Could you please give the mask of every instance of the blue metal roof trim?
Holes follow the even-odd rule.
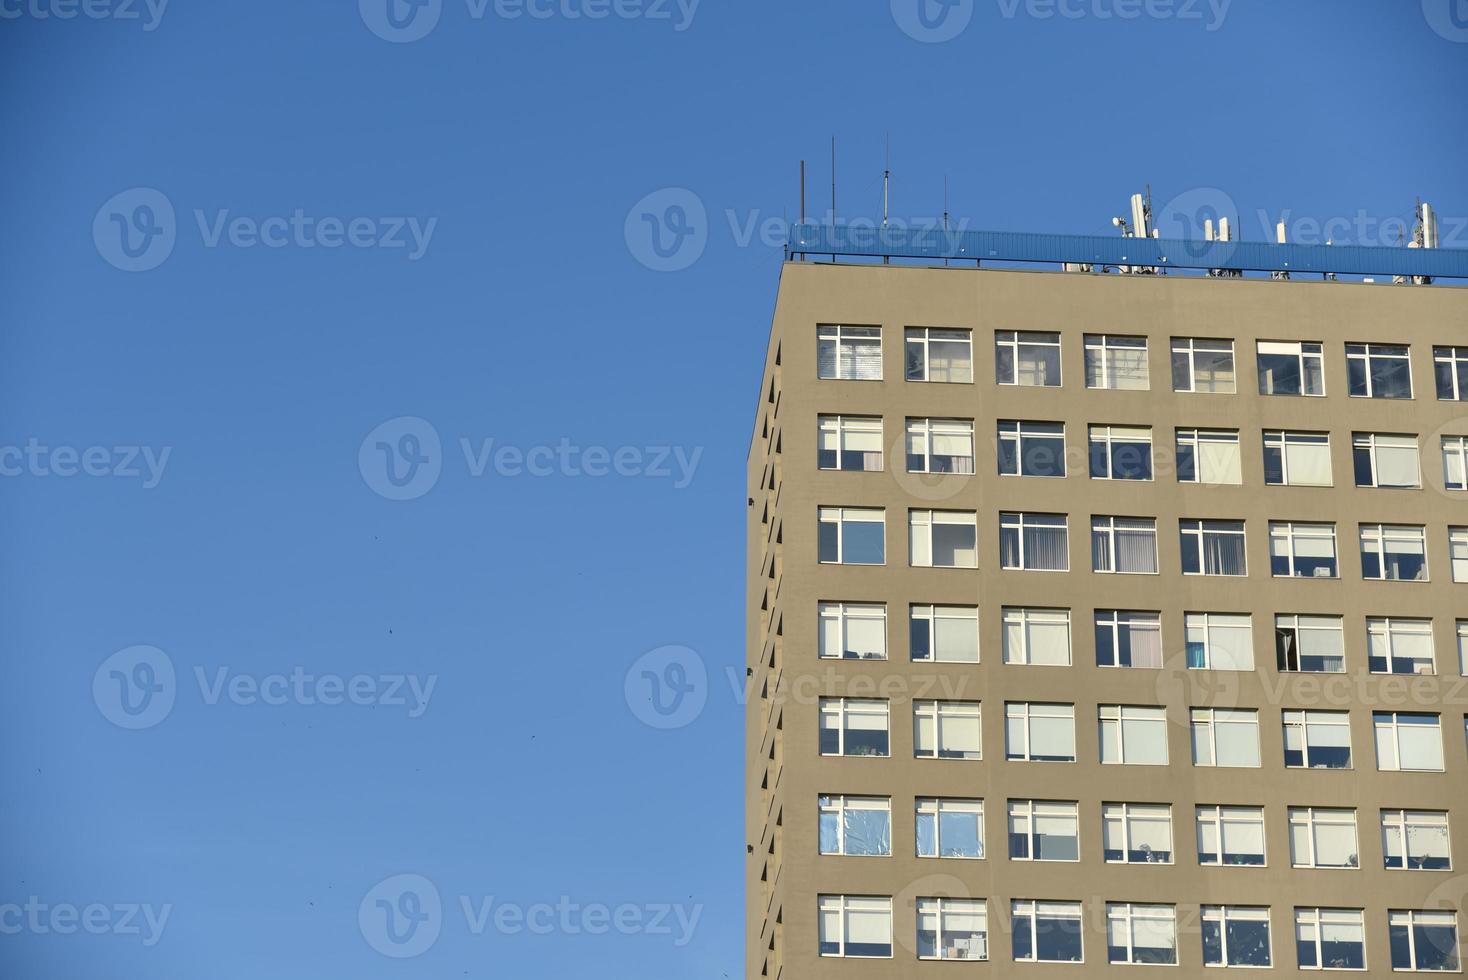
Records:
[[[1222,242],[981,231],[945,231],[940,228],[921,228],[805,225],[793,226],[787,248],[788,253],[929,259],[954,259],[1140,266],[1183,269],[1232,269],[1248,271],[1381,276],[1428,276],[1436,278],[1468,279],[1468,249],[1410,249],[1402,247],[1277,244],[1254,242]]]

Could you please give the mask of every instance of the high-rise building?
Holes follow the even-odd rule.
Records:
[[[1468,291],[1447,286],[1197,275],[1037,271],[848,261],[785,263],[755,418],[748,477],[747,975],[798,980],[956,976],[947,960],[987,961],[990,976],[1074,977],[1112,972],[1120,964],[1174,964],[1194,976],[1204,967],[1436,972],[1462,970],[1468,864]]]

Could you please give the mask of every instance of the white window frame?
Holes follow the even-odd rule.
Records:
[[[820,894],[818,898],[818,952],[821,957],[835,958],[892,959],[892,901],[891,897]],[[886,916],[888,941],[886,954],[866,956],[847,952],[851,916],[853,912],[865,915]],[[820,947],[827,945],[826,930],[827,917],[832,913],[836,914],[839,925],[839,935],[832,941],[839,949],[835,952],[823,952]]]
[[[1453,868],[1450,816],[1448,811],[1395,809],[1382,809],[1380,813],[1380,827],[1384,869],[1418,872],[1450,872]],[[1439,831],[1446,846],[1446,866],[1426,868],[1426,859],[1433,855],[1413,847],[1414,841],[1424,831],[1429,831],[1436,835]],[[1399,856],[1399,863],[1393,864],[1393,841]],[[1413,835],[1414,828],[1420,834]]]
[[[1190,714],[1190,727],[1193,761],[1194,767],[1219,768],[1262,768],[1262,758],[1258,710],[1251,709],[1192,708]],[[1244,763],[1225,766],[1219,763],[1219,730],[1225,726],[1230,730],[1252,729],[1252,760]],[[1206,757],[1200,752],[1200,748],[1207,748]]]
[[[835,601],[823,601],[818,603],[818,658],[831,660],[852,659],[888,660],[889,655],[886,603],[866,603]],[[851,625],[858,621],[866,622],[875,621],[880,624],[882,642],[880,651],[873,656],[867,656],[868,651],[856,651],[858,656],[846,656],[849,652]],[[827,639],[829,626],[833,626],[839,638],[840,649],[834,652],[828,649]]]
[[[981,761],[983,757],[982,746],[982,702],[948,700],[922,699],[913,701],[914,759],[924,759],[969,761]],[[971,748],[951,748],[952,733],[946,730],[957,725],[960,729],[964,725],[972,725],[978,742]],[[926,721],[932,728],[932,752],[925,752],[922,747],[923,743],[922,727]]]
[[[1333,463],[1331,455],[1331,437],[1329,432],[1319,432],[1280,430],[1264,430],[1263,435],[1263,445],[1265,457],[1265,484],[1275,486],[1333,487]],[[1272,451],[1278,454],[1280,479],[1276,481],[1269,478],[1269,456]],[[1304,453],[1324,453],[1324,466],[1306,464]],[[1312,481],[1302,474],[1313,472],[1323,472],[1324,481]]]
[[[1459,584],[1468,583],[1468,527],[1449,527],[1448,531],[1450,560],[1452,581]]]
[[[1415,386],[1412,372],[1411,345],[1401,344],[1367,343],[1346,343],[1346,354],[1349,397],[1391,400],[1412,400],[1415,396]],[[1390,396],[1376,393],[1373,381],[1373,364],[1376,359],[1404,362],[1407,370],[1408,392],[1405,396]],[[1364,371],[1365,393],[1351,392],[1350,377],[1352,368],[1359,365]]]
[[[996,422],[996,437],[1000,447],[1011,446],[1017,472],[1006,472],[1003,467],[1004,455],[996,452],[996,465],[999,476],[1028,477],[1047,479],[1064,479],[1069,471],[1066,444],[1066,428],[1064,422],[1053,422],[1029,420],[1011,420],[1001,419]],[[1060,444],[1059,462],[1061,473],[1038,473],[1026,472],[1029,439],[1041,439],[1053,442],[1058,437]]]
[[[1282,711],[1282,730],[1284,738],[1285,765],[1286,769],[1351,770],[1355,768],[1356,754],[1354,748],[1354,737],[1349,711],[1298,710],[1292,709]],[[1312,763],[1312,749],[1321,750],[1340,748],[1339,739],[1343,729],[1345,737],[1345,745],[1348,749],[1348,765],[1340,766]],[[1292,732],[1299,742],[1302,764],[1294,765],[1288,761]],[[1318,742],[1310,737],[1313,732],[1322,732],[1327,729],[1333,729],[1336,738],[1328,742]]]
[[[833,697],[821,697],[818,706],[818,751],[821,756],[859,758],[891,758],[891,714],[889,701],[880,699]],[[880,755],[869,755],[846,752],[848,733],[855,731],[879,731],[883,731],[887,737],[887,752]],[[820,752],[819,731],[828,730],[839,732],[839,751],[834,753]],[[852,716],[874,718],[879,715],[883,719],[883,728],[854,728],[849,724]],[[833,717],[839,722],[835,728],[827,728],[820,723],[828,717]]]
[[[1444,489],[1448,491],[1468,491],[1468,436],[1457,436],[1443,436],[1440,443],[1443,459]]]
[[[1253,806],[1217,805],[1197,805],[1195,812],[1195,842],[1199,865],[1207,867],[1233,867],[1246,868],[1267,867],[1267,831],[1263,807]],[[1259,843],[1258,862],[1231,862],[1227,860],[1228,829],[1239,828],[1235,833],[1257,834]],[[1216,860],[1204,860],[1203,836],[1205,829],[1212,832],[1217,845]]]
[[[1163,646],[1161,636],[1161,615],[1159,611],[1097,609],[1093,611],[1094,629],[1098,637],[1103,630],[1110,633],[1111,662],[1102,662],[1102,644],[1097,640],[1096,647],[1097,667],[1120,669],[1159,669],[1163,667]],[[1136,631],[1149,632],[1156,636],[1155,653],[1156,663],[1135,663],[1123,664],[1119,662],[1123,648],[1122,637],[1123,628],[1129,633]],[[1127,649],[1130,657],[1132,648],[1128,644]]]
[[[1088,425],[1088,471],[1091,479],[1096,480],[1127,482],[1155,482],[1156,461],[1151,427],[1101,424]],[[1143,478],[1116,476],[1113,455],[1113,451],[1123,446],[1144,447],[1147,464],[1147,476]],[[1105,472],[1099,476],[1097,470],[1097,450],[1104,447]]]
[[[882,381],[884,356],[882,330],[880,325],[818,324],[817,380],[849,380]],[[862,362],[854,358],[855,341],[868,341],[876,339],[877,353],[875,376],[860,376],[859,366]],[[827,344],[833,344],[835,374],[821,374],[821,348]],[[843,373],[843,358],[844,366],[850,373]]]
[[[1410,712],[1376,711],[1373,715],[1373,728],[1377,752],[1378,770],[1396,772],[1445,772],[1445,755],[1442,734],[1443,729],[1441,716],[1430,712]],[[1411,730],[1431,728],[1436,736],[1434,743],[1436,751],[1435,757],[1426,761],[1435,765],[1405,765],[1402,746],[1401,733],[1404,728]],[[1403,718],[1432,718],[1432,724],[1403,724]]]
[[[938,475],[973,475],[975,464],[975,432],[973,419],[929,418],[908,417],[906,421],[905,436],[905,449],[907,472]],[[938,438],[962,441],[967,440],[967,454],[936,454],[932,451]],[[953,469],[934,469],[934,459],[940,457],[952,460]],[[913,469],[915,459],[920,460],[921,468]]]
[[[1092,571],[1099,574],[1124,575],[1160,575],[1158,555],[1156,518],[1125,517],[1106,515],[1094,515],[1092,519]],[[1118,567],[1120,552],[1118,545],[1122,536],[1143,537],[1145,532],[1151,538],[1151,571],[1122,570]],[[1108,567],[1100,567],[1103,556]]]
[[[1084,373],[1087,388],[1095,390],[1119,390],[1150,391],[1149,339],[1145,336],[1106,334],[1085,334],[1084,339]],[[1118,383],[1134,376],[1118,370],[1118,362],[1127,352],[1141,352],[1140,373],[1134,378],[1141,383],[1133,384]]]
[[[1456,620],[1456,633],[1460,675],[1468,678],[1468,620]]]
[[[1366,621],[1368,646],[1368,669],[1370,673],[1391,675],[1430,676],[1437,674],[1433,621],[1429,619],[1394,617],[1368,617]],[[1405,654],[1399,663],[1397,652],[1398,641],[1406,637],[1426,638],[1426,670],[1420,669],[1421,665]],[[1375,652],[1378,636],[1384,647],[1385,670],[1379,670],[1373,662],[1376,658]],[[1414,665],[1419,669],[1398,669]]]
[[[927,510],[914,509],[909,511],[910,567],[977,569],[978,540],[977,525],[977,513],[973,511]],[[973,532],[973,542],[970,561],[966,562],[961,561],[961,553],[970,549],[955,549],[956,560],[954,564],[935,564],[934,551],[933,529],[939,525],[968,528]]]
[[[1302,944],[1308,943],[1313,946],[1315,965],[1311,966],[1296,962],[1300,970],[1323,971],[1351,971],[1364,972],[1370,967],[1366,955],[1366,932],[1363,910],[1311,907],[1295,907],[1295,937],[1297,948]],[[1359,936],[1362,964],[1360,968],[1324,964],[1324,933],[1327,927],[1333,927],[1337,929],[1354,928]],[[1307,931],[1313,934],[1313,939],[1306,938]]]
[[[1220,968],[1250,968],[1271,969],[1273,965],[1273,934],[1270,908],[1266,906],[1202,905],[1201,910],[1204,933],[1204,966]],[[1235,921],[1264,922],[1269,939],[1266,963],[1256,964],[1231,962],[1229,944],[1230,924]],[[1217,923],[1220,939],[1221,963],[1209,963],[1207,959],[1207,928],[1212,923]]]
[[[1018,937],[1022,928],[1028,931],[1032,955],[1027,957],[1014,957],[1014,962],[1044,963],[1049,962],[1074,963],[1084,963],[1084,927],[1082,906],[1081,902],[1015,899],[1011,903],[1011,929],[1013,937]],[[1042,915],[1050,919],[1074,921],[1077,938],[1081,946],[1081,958],[1077,960],[1048,960],[1039,958],[1039,921]]]
[[[1277,669],[1282,672],[1327,673],[1342,674],[1346,672],[1344,637],[1344,622],[1342,616],[1301,614],[1277,614],[1275,618]],[[1305,645],[1303,640],[1306,635],[1318,636],[1320,634],[1333,634],[1335,653],[1329,658],[1324,654],[1313,651],[1314,642],[1310,644],[1313,652],[1307,653],[1302,652]],[[1304,670],[1305,656],[1333,659],[1338,663],[1338,669],[1328,670]],[[1278,634],[1282,631],[1290,631],[1293,635],[1294,649],[1287,655],[1279,649]],[[1288,666],[1290,656],[1294,657],[1295,667]]]
[[[1353,478],[1355,486],[1363,488],[1390,489],[1420,489],[1422,485],[1422,475],[1420,445],[1417,436],[1404,434],[1365,432],[1352,432]],[[1409,483],[1383,483],[1381,479],[1381,452],[1386,451],[1397,453],[1407,452],[1409,448],[1412,456],[1413,481]],[[1369,462],[1371,483],[1361,483],[1357,464],[1364,452]]]
[[[822,560],[821,564],[857,564],[873,566],[885,565],[886,549],[886,533],[885,510],[881,508],[841,507],[822,507],[818,508],[818,524],[834,524],[837,529],[837,561],[831,562]],[[846,532],[848,523],[877,524],[882,528],[882,562],[860,563],[846,561]]]
[[[1001,512],[999,516],[1000,562],[1002,568],[1006,570],[1057,572],[1066,572],[1070,571],[1068,524],[1068,514],[1027,512]],[[1064,544],[1061,553],[1065,560],[1064,566],[1055,568],[1037,567],[1031,564],[1031,552],[1030,531],[1054,531],[1060,529]],[[1018,564],[1010,564],[1006,562],[1004,545],[1007,533],[1012,533],[1017,543]]]
[[[1336,579],[1340,577],[1340,562],[1335,523],[1318,522],[1270,521],[1269,526],[1271,569],[1272,578],[1301,578]],[[1304,575],[1297,566],[1297,560],[1304,557],[1320,557],[1312,555],[1300,555],[1302,542],[1323,542],[1328,539],[1334,568],[1332,574],[1322,575],[1317,572],[1311,575]],[[1282,573],[1274,571],[1274,559],[1285,559],[1288,571]]]
[[[1237,393],[1237,359],[1234,339],[1228,338],[1172,337],[1171,341],[1173,390],[1182,393],[1200,393],[1233,394]],[[1220,345],[1226,345],[1231,379],[1226,382],[1214,380],[1205,388],[1198,387],[1198,373],[1197,354],[1202,351],[1212,354],[1223,353],[1225,348]],[[1187,371],[1187,382],[1185,386],[1179,386],[1178,368],[1180,355],[1186,359]]]
[[[1186,634],[1185,638],[1189,669],[1253,672],[1256,661],[1251,613],[1187,612],[1184,617]],[[1226,649],[1228,645],[1223,639],[1224,631],[1247,633],[1247,649],[1249,656],[1247,665],[1224,666],[1219,664],[1215,651]],[[1202,663],[1195,665],[1191,657],[1194,643],[1202,643]]]
[[[984,799],[974,799],[919,797],[915,799],[915,853],[918,858],[961,860],[984,860],[987,856],[985,829]],[[943,834],[944,816],[955,814],[973,818],[976,826],[976,838],[979,854],[973,855],[944,853]],[[934,854],[926,855],[921,853],[922,836],[920,830],[924,821],[931,821]]]
[[[1248,577],[1247,541],[1247,527],[1245,521],[1224,519],[1181,519],[1179,523],[1183,574],[1190,576]],[[1206,545],[1210,536],[1224,536],[1237,539],[1242,563],[1241,570],[1235,574],[1208,570],[1206,559],[1208,552]],[[1188,552],[1193,553],[1198,571],[1188,571]]]
[[[918,898],[915,905],[918,939],[918,959],[972,962],[988,961],[989,957],[989,930],[986,899]],[[958,945],[950,947],[945,944],[945,934],[949,916],[978,921],[977,936],[968,936],[966,941],[971,944],[967,949],[970,955],[949,955],[950,951],[956,952],[966,948]],[[934,922],[934,947],[937,951],[937,956],[926,956],[921,953],[921,940],[924,922],[930,919]],[[956,932],[958,927],[954,924],[951,928]]]
[[[1434,370],[1434,387],[1439,401],[1455,401],[1468,400],[1468,347],[1444,346],[1435,346],[1433,350]],[[1451,382],[1449,396],[1444,396],[1440,380],[1440,368],[1443,364],[1448,367]]]
[[[973,606],[959,606],[914,604],[909,607],[909,629],[910,659],[915,662],[938,663],[966,663],[977,664],[981,661],[978,608]],[[973,656],[960,658],[946,654],[947,643],[940,650],[938,626],[940,622],[964,623],[973,631]],[[925,657],[920,657],[912,645],[912,639],[918,623],[926,623],[929,654]]]
[[[1081,845],[1078,802],[1026,799],[1012,799],[1008,801],[1006,824],[1006,850],[1010,851],[1009,860],[1014,861],[1052,863],[1076,863],[1080,861]],[[1038,829],[1042,820],[1048,822],[1069,821],[1074,833],[1070,839],[1074,841],[1076,857],[1071,858],[1049,858],[1039,856],[1041,839]],[[1015,835],[1025,838],[1027,855],[1018,857],[1012,853],[1012,839]],[[1062,839],[1060,835],[1054,835],[1057,840]]]
[[[1428,560],[1425,526],[1415,525],[1362,524],[1360,528],[1360,546],[1364,580],[1426,583],[1430,581],[1430,570]],[[1422,554],[1421,578],[1407,579],[1387,574],[1391,567],[1387,557],[1398,553],[1407,555]],[[1376,558],[1381,575],[1367,575],[1366,557],[1373,554]],[[1409,544],[1409,550],[1398,552],[1391,551],[1387,546],[1393,542]],[[1416,545],[1420,551],[1410,550],[1410,545]]]
[[[995,354],[996,382],[1001,385],[1044,387],[1063,387],[1064,359],[1060,333],[1051,331],[1029,331],[1001,330],[995,332]],[[1052,384],[1048,378],[1041,381],[1022,381],[1021,378],[1033,376],[1033,368],[1029,376],[1021,370],[1020,350],[1026,347],[1054,349],[1056,357],[1057,375]],[[1003,379],[1001,350],[1009,350],[1013,371],[1010,380]]]
[[[1108,902],[1106,906],[1108,961],[1114,964],[1150,966],[1177,966],[1179,956],[1175,906],[1163,904],[1145,904]],[[1157,961],[1138,958],[1137,952],[1138,924],[1147,924],[1148,932],[1159,931],[1170,939],[1171,959]],[[1118,927],[1126,940],[1122,946],[1112,942],[1114,927]],[[1123,949],[1125,959],[1111,959],[1111,949]]]
[[[833,851],[822,850],[818,823],[818,852],[823,855],[862,857],[890,857],[892,853],[892,823],[891,798],[882,796],[866,796],[835,794],[823,794],[818,797],[818,820],[830,815],[836,815],[837,849]],[[887,818],[886,850],[870,853],[850,851],[847,846],[847,835],[846,816],[848,811],[883,812]]]
[[[1290,845],[1291,864],[1292,868],[1351,871],[1360,869],[1360,843],[1356,811],[1350,808],[1292,806],[1287,808],[1287,822]],[[1342,864],[1324,864],[1320,862],[1321,834],[1327,828],[1346,828],[1350,830],[1351,846],[1348,859]],[[1303,847],[1296,846],[1300,840],[1296,833],[1303,835]]]
[[[822,414],[818,418],[818,466],[821,470],[831,472],[881,472],[884,466],[883,439],[883,420],[881,416],[859,416]],[[876,451],[848,447],[848,443],[864,436],[869,437],[876,436]],[[820,453],[831,452],[826,443],[835,440],[836,466],[821,466]],[[860,458],[861,466],[845,466],[848,454]]]
[[[1007,702],[1005,707],[1006,761],[1073,763],[1077,761],[1076,747],[1075,704],[1024,702]],[[1068,724],[1070,752],[1068,757],[1054,758],[1037,758],[1032,753],[1034,738],[1034,724],[1038,722]]]
[[[1449,910],[1410,910],[1388,909],[1388,937],[1392,928],[1405,925],[1407,929],[1408,948],[1411,960],[1407,967],[1392,966],[1393,972],[1427,972],[1449,974],[1462,972],[1462,938],[1459,930],[1456,912]],[[1421,969],[1417,949],[1417,925],[1430,923],[1437,926],[1450,925],[1453,931],[1454,953],[1459,965],[1457,970],[1431,970]]]
[[[1258,378],[1259,394],[1263,396],[1300,397],[1323,397],[1327,394],[1323,361],[1323,345],[1319,342],[1289,341],[1262,341],[1256,341],[1256,374]],[[1268,390],[1273,388],[1272,377],[1268,389],[1260,363],[1260,356],[1266,354],[1296,358],[1300,381],[1300,390],[1291,392]],[[1319,379],[1319,391],[1308,390],[1311,376]]]
[[[921,351],[921,377],[914,377],[910,362],[905,360],[904,373],[906,381],[918,383],[973,384],[974,378],[973,330],[966,328],[908,327],[904,330],[905,358],[916,348]],[[932,371],[931,346],[935,343],[962,344],[967,347],[968,380],[936,380],[931,377]],[[950,336],[934,336],[937,334],[945,334]]]
[[[1172,809],[1170,804],[1116,803],[1102,803],[1102,851],[1105,864],[1149,864],[1170,865],[1176,862],[1176,849],[1172,821]],[[1137,833],[1134,821],[1138,824],[1166,825],[1167,850],[1165,859],[1149,857],[1159,852],[1143,842],[1138,852],[1150,855],[1145,860],[1132,860],[1132,842]],[[1107,856],[1112,849],[1106,846],[1113,841],[1112,833],[1122,845],[1120,859]]]
[[[1240,432],[1235,429],[1203,428],[1175,428],[1176,473],[1178,482],[1212,486],[1242,486],[1242,453]],[[1204,451],[1205,446],[1232,447],[1232,453],[1217,457]],[[1190,452],[1192,460],[1192,476],[1188,477],[1182,460]]]
[[[1105,765],[1132,765],[1165,766],[1169,764],[1168,725],[1165,707],[1158,706],[1098,704],[1098,729],[1100,741],[1100,762]],[[1141,738],[1144,730],[1154,739],[1160,730],[1162,755],[1159,761],[1145,762],[1132,761],[1128,756],[1136,757],[1140,747],[1134,743],[1129,753],[1128,746],[1134,738]],[[1114,750],[1115,757],[1107,759],[1108,750]],[[1142,725],[1147,725],[1147,729],[1138,729]],[[1107,733],[1114,732],[1114,737]]]
[[[1002,635],[1003,661],[1008,664],[1034,666],[1071,666],[1073,662],[1073,641],[1071,629],[1071,609],[1029,607],[1002,607]],[[1032,650],[1033,643],[1032,628],[1063,627],[1065,635],[1065,659],[1064,663],[1035,662]],[[1010,638],[1015,636],[1019,638],[1018,650]]]

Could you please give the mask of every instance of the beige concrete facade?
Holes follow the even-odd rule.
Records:
[[[752,674],[746,732],[747,976],[802,980],[958,976],[1075,977],[1141,968],[1107,964],[1106,902],[1176,905],[1178,974],[1200,975],[1204,965],[1200,904],[1270,907],[1273,973],[1297,971],[1293,911],[1298,907],[1362,909],[1369,974],[1391,974],[1387,911],[1461,907],[1468,892],[1468,685],[1459,656],[1458,620],[1468,620],[1468,584],[1452,581],[1448,528],[1468,524],[1468,494],[1444,490],[1439,437],[1468,434],[1468,401],[1438,401],[1433,382],[1433,346],[1468,345],[1468,290],[1434,287],[790,263],[783,270],[749,458],[747,664]],[[987,899],[989,959],[981,963],[920,961],[916,952],[915,898],[951,896]],[[1083,902],[1084,964],[1015,963],[1011,958],[1010,903],[1018,898]],[[817,908],[820,895],[892,897],[892,957],[821,957]],[[1078,802],[1079,862],[1011,861],[1006,850],[1006,803],[1026,799]],[[817,798],[822,793],[891,798],[891,856],[821,856]],[[1266,822],[1266,867],[1200,867],[1194,843],[1195,805],[1262,805]],[[844,695],[890,700],[890,758],[832,757],[818,754],[819,698]],[[1172,864],[1112,864],[1102,860],[1102,805],[1121,802],[1171,804],[1174,856]],[[1292,805],[1356,809],[1359,869],[1292,869],[1287,810]],[[1378,812],[1384,809],[1449,811],[1452,871],[1384,870]],[[978,605],[981,659],[977,664],[914,663],[908,651],[909,604]],[[1209,769],[1191,764],[1189,709],[1210,706],[1258,709],[1261,766]],[[1025,701],[1075,705],[1075,763],[1006,762],[1005,704]],[[984,859],[916,858],[914,800],[920,797],[984,800]],[[1275,668],[1274,616],[1288,612],[1342,616],[1347,674],[1282,673]],[[1169,766],[1101,765],[1096,710],[1107,705],[1166,706]],[[982,760],[915,759],[911,701],[923,698],[982,702]],[[1295,707],[1350,712],[1353,764],[1345,771],[1285,768],[1281,712]],[[1445,772],[1379,772],[1373,734],[1373,709],[1440,714]],[[1009,511],[1068,514],[1069,572],[1000,570],[999,513]],[[1006,665],[1001,654],[1003,607],[1069,608],[1073,662],[1067,667]],[[977,569],[910,568],[908,511],[926,508],[977,512]],[[886,603],[888,660],[818,660],[818,602]],[[1069,465],[1066,478],[999,476],[994,444],[999,419],[1064,422]],[[1163,669],[1096,667],[1091,616],[1100,609],[1161,611]],[[1252,615],[1254,672],[1187,670],[1184,615],[1200,611]],[[1368,674],[1366,618],[1389,616],[1432,620],[1437,672],[1429,677]],[[975,474],[909,475],[902,442],[908,418],[974,419]],[[1261,432],[1272,429],[1330,432],[1334,487],[1265,486]],[[1156,518],[1158,575],[1093,574],[1089,525],[1093,514]],[[819,564],[817,509],[831,506],[885,509],[885,565]],[[1374,523],[1426,526],[1428,582],[1363,581],[1357,528]],[[1179,426],[1239,430],[1242,486],[1180,484],[1172,469],[1173,433]],[[1335,579],[1271,577],[1269,524],[1287,520],[1335,523],[1339,572]],[[1261,340],[1323,343],[1325,397],[1260,396],[1255,379],[1255,343]],[[1157,463],[1151,482],[1093,480],[1086,471],[1087,428],[1093,424],[1151,426]],[[904,381],[904,330],[913,326],[972,330],[973,384]],[[1425,485],[1420,489],[1357,488],[1353,480],[1352,433],[1416,434]],[[1244,520],[1248,576],[1184,576],[1181,565],[1180,519]],[[1414,398],[1400,401],[1347,397],[1346,343],[1410,344]],[[818,469],[817,416],[879,416],[884,420],[882,472],[843,472]],[[995,331],[1059,332],[1063,387],[1001,386],[995,382]],[[1169,346],[1174,336],[1233,339],[1238,390],[1233,394],[1174,393]],[[882,327],[882,381],[817,379],[817,327],[826,323]],[[1088,390],[1083,373],[1083,336],[1102,333],[1148,337],[1148,391]]]

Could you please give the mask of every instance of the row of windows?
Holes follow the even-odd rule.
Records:
[[[909,382],[972,383],[974,379],[973,334],[969,329],[909,328],[905,330],[905,377]],[[996,383],[1003,385],[1061,387],[1062,346],[1059,332],[995,331],[994,355]],[[1256,345],[1256,369],[1259,394],[1325,396],[1323,346],[1320,342],[1260,341]],[[1345,346],[1349,395],[1356,397],[1387,399],[1413,398],[1410,345],[1348,342]],[[1150,390],[1147,337],[1107,334],[1084,335],[1084,376],[1087,389]],[[817,366],[820,379],[882,380],[882,330],[880,326],[820,325],[817,332]],[[1235,393],[1237,389],[1234,343],[1232,339],[1173,337],[1170,345],[1174,392]],[[1434,346],[1432,371],[1439,400],[1468,400],[1468,347]]]
[[[984,961],[990,959],[990,932],[987,899],[920,897],[915,900],[916,934],[911,949],[919,959]],[[1015,962],[1084,963],[1083,908],[1081,901],[1016,900],[1009,903],[1010,958]],[[1266,906],[1202,905],[1192,927],[1201,927],[1202,959],[1204,967],[1268,968],[1275,965],[1270,908]],[[819,895],[819,951],[822,956],[891,958],[893,954],[892,897]],[[1293,909],[1296,965],[1305,970],[1367,970],[1367,931],[1363,909],[1305,907]],[[1178,965],[1178,916],[1174,904],[1105,903],[1106,961],[1113,964]],[[1406,972],[1459,972],[1460,956],[1456,914],[1450,911],[1393,909],[1386,913],[1391,969]]]
[[[1077,761],[1075,704],[1064,703],[1005,702],[1005,760],[1014,762],[1073,763]],[[1100,764],[1169,766],[1169,725],[1166,707],[1137,705],[1099,705],[1096,714]],[[1262,766],[1259,710],[1251,708],[1193,708],[1188,715],[1192,763],[1195,767],[1258,768]],[[1441,715],[1427,712],[1374,711],[1371,719],[1377,771],[1406,772],[1445,772]],[[830,756],[890,757],[890,702],[882,699],[828,697],[819,699],[819,753]],[[982,702],[919,699],[912,701],[914,757],[919,759],[982,760]],[[1283,764],[1288,769],[1353,769],[1351,717],[1347,710],[1282,710]]]

